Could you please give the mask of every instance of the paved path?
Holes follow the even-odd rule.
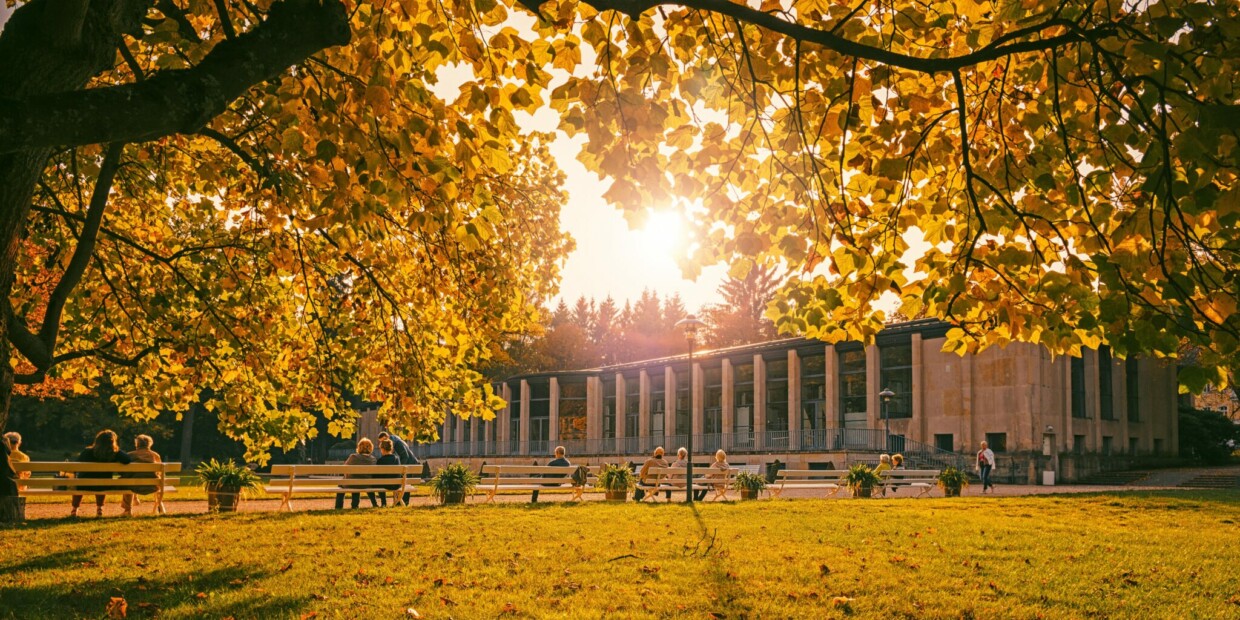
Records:
[[[984,496],[1014,496],[1079,493],[1141,491],[1174,488],[1174,484],[1150,485],[1148,477],[1142,484],[1125,486],[1079,485],[1038,486],[1034,485],[996,485],[994,491]],[[67,497],[63,503],[31,503],[26,506],[27,519],[50,519],[67,518],[71,512]],[[202,500],[165,501],[169,514],[200,514],[206,512],[206,502]],[[279,499],[264,498],[247,500],[241,506],[242,512],[275,512],[279,506]],[[294,499],[294,509],[298,511],[334,509],[334,498],[310,499]],[[787,498],[805,498],[822,497],[822,492],[813,490],[790,490],[781,496]],[[119,517],[121,513],[118,500],[110,496],[104,508],[104,518]],[[542,492],[540,502],[570,502],[570,494]],[[502,503],[528,503],[528,494],[498,495],[496,501]],[[87,496],[79,513],[86,518],[95,518],[93,499]],[[411,503],[415,506],[427,506],[435,503],[432,498],[424,495],[413,497]],[[152,508],[150,502],[144,502],[134,510],[137,516],[149,516]],[[1184,470],[1167,480],[1173,480],[1186,476],[1190,478],[1207,469]],[[964,496],[983,496],[978,483],[964,490]],[[586,501],[602,501],[602,493],[586,493]],[[902,490],[894,497],[911,498],[914,494],[907,490]],[[369,501],[363,495],[361,503],[362,509],[369,509]],[[400,507],[390,507],[386,510],[400,510]]]

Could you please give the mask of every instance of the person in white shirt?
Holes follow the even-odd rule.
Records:
[[[982,492],[984,493],[989,489],[993,494],[993,485],[991,481],[991,473],[995,465],[995,457],[994,453],[988,446],[987,441],[982,441],[980,445],[981,449],[977,454],[977,466],[979,474],[983,484]]]

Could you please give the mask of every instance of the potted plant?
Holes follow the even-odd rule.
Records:
[[[739,472],[736,476],[733,483],[733,488],[739,491],[742,499],[756,499],[761,492],[766,489],[767,483],[766,479],[762,476],[751,472]]]
[[[248,468],[231,460],[221,462],[213,458],[199,464],[195,471],[207,492],[208,510],[212,512],[231,512],[236,511],[243,493],[257,489],[261,486],[262,480],[257,474]]]
[[[466,496],[473,493],[480,479],[478,474],[462,463],[450,463],[437,471],[436,475],[430,480],[431,493],[443,504],[463,504]]]
[[[848,469],[841,482],[851,490],[853,497],[862,498],[871,498],[874,488],[881,486],[882,480],[879,474],[864,464],[857,464]]]
[[[967,487],[969,483],[968,476],[965,472],[952,466],[948,466],[940,472],[937,478],[937,485],[942,488],[946,497],[960,497],[962,488]]]
[[[613,464],[603,464],[597,479],[597,486],[605,491],[606,500],[613,501],[626,501],[628,494],[636,485],[636,478],[632,471],[626,466]]]

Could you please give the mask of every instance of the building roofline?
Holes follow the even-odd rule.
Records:
[[[512,375],[496,383],[555,377],[559,378],[580,377],[586,378],[604,373],[617,373],[652,366],[663,366],[688,363],[688,352],[682,354],[590,368],[558,371],[542,371]],[[715,349],[694,350],[694,357],[698,360],[715,359],[732,356],[802,348],[809,346],[827,346],[833,344],[826,341],[802,337],[796,337]],[[885,326],[876,337],[876,342],[880,344],[897,340],[914,333],[920,333],[931,338],[942,337],[952,325],[937,319],[917,319]],[[839,342],[837,346],[849,342]]]

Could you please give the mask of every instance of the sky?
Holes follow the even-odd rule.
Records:
[[[562,298],[571,305],[579,296],[601,300],[611,295],[621,307],[626,300],[635,300],[646,288],[663,296],[679,295],[687,309],[694,313],[704,305],[719,302],[718,288],[727,274],[723,266],[705,269],[695,281],[684,278],[676,262],[674,252],[679,248],[681,252],[691,244],[677,218],[657,209],[647,226],[641,230],[630,230],[620,211],[607,203],[601,196],[610,184],[586,170],[576,159],[581,143],[581,139],[571,140],[561,133],[550,149],[567,178],[565,189],[569,197],[561,215],[561,228],[576,240],[576,249],[563,265],[559,297],[551,300],[552,306]],[[549,130],[556,126],[555,114],[548,110],[529,121],[540,129]],[[12,10],[0,2],[0,31]],[[448,92],[455,96],[455,86],[440,84],[451,88]]]

